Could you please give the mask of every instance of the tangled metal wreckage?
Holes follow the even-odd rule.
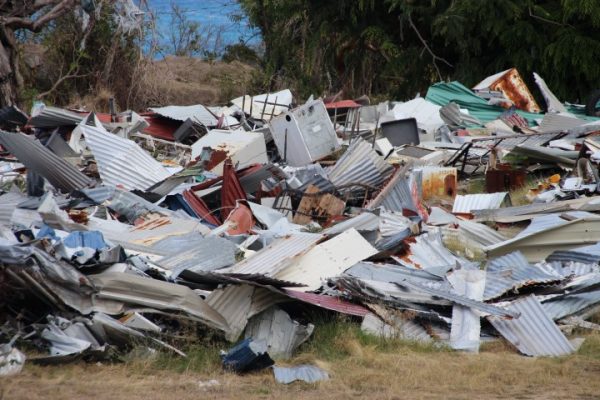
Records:
[[[1,110],[0,266],[1,374],[17,373],[26,358],[16,347],[33,345],[41,355],[29,359],[38,363],[61,363],[77,359],[94,360],[114,357],[141,343],[185,356],[173,338],[192,325],[196,335],[218,334],[236,345],[223,355],[223,366],[241,372],[274,365],[273,359],[286,359],[318,329],[309,320],[316,312],[348,315],[373,335],[440,343],[461,351],[477,352],[482,342],[503,338],[527,356],[558,356],[572,353],[581,341],[566,338],[573,328],[600,329],[588,320],[600,304],[600,206],[598,168],[600,160],[600,122],[583,114],[578,106],[560,103],[539,76],[535,76],[548,110],[545,114],[514,68],[485,79],[472,90],[456,82],[434,84],[424,97],[401,103],[368,104],[368,100],[312,99],[295,108],[290,90],[231,100],[230,107],[170,106],[135,112],[97,114],[36,105],[30,116],[13,107]],[[272,367],[279,382],[326,380],[327,372],[307,364],[296,368]],[[542,181],[526,195],[530,204],[512,206],[511,195],[534,175]],[[479,179],[485,182],[485,193],[469,193],[464,183]]]

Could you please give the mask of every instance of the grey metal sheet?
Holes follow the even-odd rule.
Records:
[[[20,203],[27,198],[20,193],[12,192],[8,192],[0,196],[0,224],[10,226],[11,222],[12,216],[19,203]]]
[[[303,325],[291,319],[287,313],[277,307],[270,307],[270,308],[251,318],[248,322],[245,332],[245,338],[250,338],[253,340],[265,340],[269,349],[269,355],[274,358],[287,358],[291,357],[295,349],[310,337],[314,329],[314,324]]]
[[[456,266],[456,263],[463,264],[468,262],[464,259],[455,255],[444,246],[440,231],[434,231],[415,237],[415,242],[410,244],[409,249],[409,255],[405,258],[396,260],[410,267],[414,267],[426,270],[435,270],[447,267],[446,269]]]
[[[600,304],[600,291],[590,291],[592,292],[561,295],[555,296],[541,296],[542,307],[547,315],[554,320],[559,320],[573,315],[577,315],[599,304]]]
[[[149,108],[149,110],[164,117],[179,121],[184,122],[189,118],[194,122],[198,122],[208,127],[215,127],[218,123],[217,119],[205,106],[198,104],[199,105],[181,106],[172,106]]]
[[[81,189],[92,184],[93,180],[83,174],[73,166],[54,154],[43,146],[37,141],[23,134],[15,133],[11,133],[0,131],[0,143],[6,148],[22,163],[28,168],[33,170],[42,176],[58,189],[69,192],[74,190]]]
[[[462,195],[457,195],[455,198],[452,212],[456,214],[467,214],[474,210],[499,209],[505,200],[508,193],[506,192],[499,192],[497,193],[489,193]]]
[[[397,315],[391,312],[387,312],[385,316],[385,321],[371,313],[367,314],[364,318],[361,324],[361,330],[366,333],[380,337],[387,338],[398,338],[408,340],[412,340],[424,342],[431,342],[432,338],[425,328],[415,320]]]
[[[572,345],[545,312],[543,307],[535,296],[531,295],[526,297],[521,298],[509,304],[506,309],[521,315],[517,318],[514,318],[510,320],[497,318],[492,316],[488,317],[493,326],[510,342],[518,348],[521,353],[531,356],[560,356],[569,354],[575,351]]]
[[[293,258],[307,251],[314,246],[324,237],[320,234],[302,233],[294,233],[277,239],[254,255],[222,271],[224,273],[247,274],[252,274],[257,273],[269,276],[273,276],[289,264]]]
[[[408,167],[399,169],[376,197],[368,206],[369,209],[374,209],[383,206],[387,210],[400,212],[404,209],[408,209],[417,213],[417,206],[414,202],[410,177],[407,176]]]
[[[400,265],[386,264],[378,264],[367,262],[359,262],[344,272],[344,274],[350,276],[362,279],[384,282],[399,282],[405,279],[409,279],[420,282],[443,282],[442,278],[427,272],[428,271],[409,268]]]
[[[488,263],[486,280],[485,285],[484,300],[488,300],[496,298],[511,290],[534,284],[554,282],[562,280],[563,276],[550,267],[541,265],[537,266],[530,265],[527,259],[521,253],[517,251],[492,260]]]
[[[309,383],[314,383],[319,381],[328,380],[329,378],[328,372],[316,366],[308,365],[297,365],[299,366],[289,367],[273,366],[273,370],[275,379],[278,383],[287,384],[291,383],[297,380],[303,381]]]
[[[283,295],[280,296],[275,293],[263,288],[253,286],[246,284],[240,285],[229,285],[212,291],[206,298],[206,303],[222,316],[227,321],[226,338],[231,341],[236,341],[245,328],[249,318],[261,312],[279,302],[287,300]]]
[[[346,220],[342,222],[336,224],[324,230],[323,233],[329,235],[333,235],[341,233],[349,229],[355,228],[358,231],[374,231],[378,228],[380,220],[379,216],[373,213],[367,211]]]
[[[584,263],[600,263],[600,242],[593,245],[581,247],[577,249],[571,250],[556,251],[546,258],[546,261],[550,262],[555,261],[574,261]]]
[[[342,156],[328,172],[329,178],[334,185],[339,188],[348,184],[358,183],[374,187],[378,187],[390,176],[393,171],[393,167],[388,163],[378,154],[373,150],[372,146],[360,137],[353,142]]]
[[[588,121],[580,119],[575,117],[569,116],[553,113],[546,113],[543,118],[538,130],[539,132],[544,133],[549,133],[566,131],[570,129],[586,124]]]
[[[40,112],[29,120],[29,125],[36,127],[45,128],[64,126],[74,126],[80,123],[86,115],[76,113],[60,108],[48,106],[44,106]]]
[[[193,248],[181,252],[173,253],[156,261],[158,265],[171,271],[176,276],[182,271],[188,269],[192,271],[211,271],[231,265],[235,263],[235,254],[237,247],[232,241],[218,237],[210,236],[195,242]]]
[[[103,127],[80,125],[87,144],[90,148],[96,160],[101,179],[106,184],[117,186],[121,185],[128,190],[138,189],[145,190],[158,182],[162,181],[173,174],[167,170],[132,140],[122,138],[108,132]]]

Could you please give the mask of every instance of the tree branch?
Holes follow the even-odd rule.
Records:
[[[26,29],[37,33],[44,25],[70,11],[76,4],[76,0],[60,0],[51,10],[34,20],[30,18],[11,16],[13,17],[0,17],[0,24],[1,24],[12,29]],[[42,3],[48,3],[43,5],[52,5],[56,0],[52,1],[44,0],[38,0]]]
[[[438,74],[440,80],[443,80],[440,70],[436,62],[438,60],[442,62],[451,67],[454,66],[445,59],[436,55],[429,46],[417,28],[413,21],[410,12],[408,18],[409,23],[423,45],[425,50],[431,55],[433,60],[433,64]]]
[[[60,84],[69,79],[72,79],[85,77],[90,75],[92,73],[89,73],[85,74],[70,74],[62,76],[58,79],[50,89],[36,96],[38,100],[43,98],[55,91],[60,85]]]

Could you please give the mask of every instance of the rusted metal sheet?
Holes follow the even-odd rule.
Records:
[[[427,166],[419,169],[421,174],[422,199],[427,200],[436,197],[444,196],[455,197],[457,185],[457,169],[453,167],[433,167]]]
[[[368,309],[362,306],[345,301],[339,298],[330,296],[284,289],[284,293],[291,298],[326,309],[336,311],[345,314],[363,317],[369,313]]]
[[[203,200],[198,198],[191,190],[186,190],[182,192],[183,198],[198,216],[201,219],[213,225],[217,226],[221,225],[221,221],[214,215]]]
[[[523,187],[525,184],[526,171],[522,169],[514,169],[508,164],[500,164],[495,167],[497,168],[488,170],[486,174],[486,192],[491,193],[510,191]]]
[[[474,88],[476,90],[480,90],[487,89],[502,92],[506,98],[512,101],[517,108],[525,111],[538,113],[542,110],[535,100],[516,68],[512,68],[502,73],[497,74],[487,78]]]
[[[246,200],[246,194],[241,185],[234,169],[231,159],[227,159],[224,164],[223,171],[223,185],[221,191],[221,205],[222,209],[221,212],[222,218],[226,218],[236,208],[237,200]]]

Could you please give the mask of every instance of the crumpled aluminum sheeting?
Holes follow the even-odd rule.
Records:
[[[296,348],[310,337],[314,330],[314,324],[303,325],[291,319],[289,315],[284,311],[274,306],[251,318],[248,322],[245,332],[245,337],[255,340],[263,340],[267,343],[269,355],[274,358],[290,358]]]
[[[238,338],[245,328],[249,319],[253,316],[263,311],[276,304],[287,300],[287,297],[261,287],[257,287],[246,284],[240,285],[228,285],[224,287],[213,290],[206,298],[206,303],[222,316],[227,323],[226,334],[226,339],[233,342]]]
[[[320,234],[302,233],[294,233],[276,239],[265,248],[248,258],[243,260],[231,267],[221,271],[223,273],[248,274],[260,273],[269,276],[273,276],[287,266],[297,256],[304,253],[314,246],[324,237]]]
[[[457,214],[469,214],[473,210],[481,210],[496,209],[500,208],[509,192],[497,192],[499,193],[459,195],[455,197],[452,213]]]
[[[73,166],[53,153],[36,140],[26,135],[19,133],[11,133],[0,131],[0,143],[22,163],[28,168],[36,172],[41,175],[51,183],[56,188],[66,192],[69,192],[89,186],[94,182],[93,180],[82,173]]]
[[[556,321],[570,316],[582,314],[600,304],[600,291],[595,291],[573,294],[557,295],[539,296],[543,308],[546,314],[552,319]]]
[[[341,233],[349,229],[353,228],[360,232],[368,232],[375,231],[378,229],[380,222],[380,217],[374,213],[368,212],[363,212],[363,213],[336,224],[324,230],[323,233],[329,235],[333,235]]]
[[[309,383],[313,383],[329,379],[329,374],[324,370],[315,366],[309,365],[300,365],[293,367],[287,367],[273,366],[273,370],[275,379],[278,383],[287,384],[300,380]]]
[[[417,196],[417,189],[413,177],[407,175],[410,166],[398,169],[390,180],[376,197],[369,203],[368,207],[370,210],[383,206],[386,210],[402,212],[404,208],[418,213],[418,207],[414,200]]]
[[[474,309],[486,314],[504,317],[515,317],[519,314],[509,310],[505,310],[496,306],[470,299],[466,297],[449,291],[433,288],[416,282],[412,282],[408,280],[405,280],[399,283],[394,284],[398,286],[407,288],[414,291],[419,291],[430,295],[434,298],[438,298],[445,299],[453,303]]]
[[[480,323],[480,317],[473,309],[459,305],[453,305],[450,343],[451,347],[458,350],[463,350],[476,353],[479,351],[481,326]],[[446,276],[456,293],[476,301],[482,301],[485,287],[486,273],[481,270],[466,270],[462,269],[453,271]]]
[[[199,241],[195,242],[194,247],[185,251],[169,255],[156,261],[156,264],[163,268],[171,271],[173,278],[179,275],[183,270],[200,271],[213,271],[234,264],[237,247],[234,243],[229,240],[220,237],[212,236],[208,236]]]
[[[328,172],[329,178],[334,185],[339,188],[346,185],[356,183],[376,187],[381,186],[386,179],[390,176],[393,171],[393,167],[388,163],[372,148],[372,146],[361,138],[357,138],[349,147],[332,168]],[[361,186],[355,187],[347,187],[339,190],[343,192],[352,190],[361,189]]]
[[[10,226],[13,214],[18,205],[27,198],[22,194],[17,192],[9,192],[4,194],[0,195],[0,224]]]
[[[144,190],[172,175],[168,170],[133,141],[119,137],[106,131],[96,118],[95,126],[86,125],[85,121],[79,125],[85,138],[86,143],[90,148],[96,160],[100,177],[105,184],[117,186],[121,185],[128,190]]]
[[[22,369],[26,360],[26,356],[20,351],[12,346],[12,343],[8,343],[0,345],[0,377],[7,376],[15,375],[19,373]]]
[[[361,330],[366,333],[379,337],[390,339],[401,339],[418,341],[423,342],[430,342],[433,340],[425,328],[421,325],[413,320],[395,315],[390,315],[389,318],[392,321],[384,321],[373,313],[369,313],[364,318],[361,325]]]
[[[387,264],[378,264],[367,262],[359,262],[344,272],[344,274],[357,278],[375,281],[394,283],[392,282],[399,282],[405,279],[409,279],[420,282],[442,282],[443,278],[425,271],[406,267],[401,265]]]
[[[576,248],[578,249],[568,250],[556,251],[546,258],[546,261],[550,262],[555,261],[575,261],[585,263],[600,263],[600,242],[593,245],[582,247]]]
[[[157,309],[183,312],[190,317],[198,320],[211,327],[225,331],[229,330],[228,325],[224,317],[189,288],[184,286],[129,274],[108,271],[88,277],[98,290],[96,296],[101,299],[108,299],[132,305],[151,307]]]
[[[408,267],[419,268],[426,270],[436,270],[442,268],[448,269],[454,266],[458,263],[461,264],[468,263],[468,260],[456,256],[452,253],[444,246],[441,234],[439,230],[423,234],[419,236],[415,237],[415,243],[410,244],[409,255],[407,256],[408,262],[403,259],[397,259],[395,260]]]
[[[555,282],[563,280],[563,275],[557,272],[551,267],[540,264],[536,266],[532,266],[527,260],[521,252],[517,251],[489,261],[486,269],[487,274],[483,299],[488,300],[499,297],[511,290],[534,284]]]
[[[517,318],[509,319],[502,319],[491,316],[487,318],[497,330],[523,354],[531,356],[560,356],[573,353],[575,349],[569,341],[545,312],[542,306],[534,294],[530,296],[523,297],[507,305],[506,309],[516,313],[520,314]]]

